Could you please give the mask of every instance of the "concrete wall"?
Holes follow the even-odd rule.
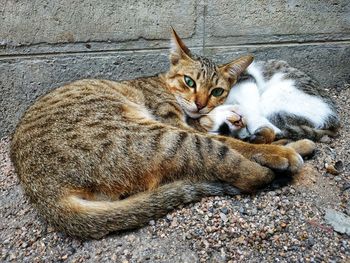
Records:
[[[39,96],[48,90],[75,79],[91,77],[97,77],[113,79],[130,79],[138,76],[151,75],[166,70],[168,66],[167,51],[170,33],[169,26],[172,25],[189,46],[199,53],[203,53],[220,62],[225,62],[242,53],[249,52],[254,53],[258,59],[278,58],[287,60],[293,65],[303,69],[328,87],[341,86],[350,80],[350,2],[346,0],[278,0],[223,1],[147,0],[129,0],[125,1],[107,0],[65,0],[61,1],[41,0],[2,0],[0,7],[0,137],[12,132],[18,120],[28,106]]]

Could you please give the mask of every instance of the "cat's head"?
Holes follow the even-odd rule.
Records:
[[[249,55],[243,56],[229,63],[222,65],[217,65],[209,59],[204,57],[193,55],[173,29],[171,42],[170,61],[170,68],[165,77],[169,90],[174,94],[178,102],[188,116],[193,118],[197,118],[210,112],[216,106],[223,104],[231,88],[236,82],[239,76],[250,64],[253,60],[253,56]]]

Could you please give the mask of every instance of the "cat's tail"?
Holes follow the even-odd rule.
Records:
[[[337,134],[336,128],[335,130],[327,129],[319,129],[313,128],[305,125],[302,125],[298,126],[286,126],[283,130],[282,128],[281,133],[276,135],[276,139],[287,139],[296,140],[305,139],[309,139],[313,141],[319,141],[323,137],[326,135],[331,137],[335,137]]]
[[[111,232],[136,228],[147,224],[150,220],[158,218],[165,215],[169,211],[180,205],[197,201],[205,196],[216,195],[236,195],[240,193],[238,189],[225,183],[217,182],[204,182],[176,181],[171,183],[161,186],[153,190],[140,193],[121,200],[113,201],[93,201],[87,200],[76,194],[65,196],[57,205],[58,212],[60,216],[51,221],[52,215],[47,217],[57,228],[71,235],[83,238],[99,238]]]

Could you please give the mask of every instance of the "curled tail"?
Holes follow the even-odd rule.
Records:
[[[322,129],[318,129],[303,125],[299,125],[301,126],[286,126],[282,131],[280,134],[277,134],[276,139],[289,139],[294,140],[305,139],[309,139],[313,141],[319,141],[323,136],[327,135],[331,137],[335,137],[337,134],[336,130]]]
[[[56,227],[71,235],[86,238],[99,238],[111,232],[136,228],[145,225],[151,220],[163,216],[168,212],[181,204],[188,203],[200,200],[203,196],[218,195],[235,195],[240,193],[238,189],[225,183],[217,182],[202,182],[177,181],[161,186],[151,191],[146,191],[122,200],[114,201],[92,201],[84,199],[77,195],[70,195],[60,200],[58,207],[60,216],[59,220],[50,220],[52,215],[47,217]]]

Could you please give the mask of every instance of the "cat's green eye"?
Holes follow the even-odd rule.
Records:
[[[196,86],[196,84],[194,80],[188,76],[185,75],[184,78],[184,82],[185,80],[186,85],[192,88],[195,88]]]
[[[222,95],[224,91],[224,89],[220,88],[216,88],[212,90],[211,95],[215,97],[218,97]]]

